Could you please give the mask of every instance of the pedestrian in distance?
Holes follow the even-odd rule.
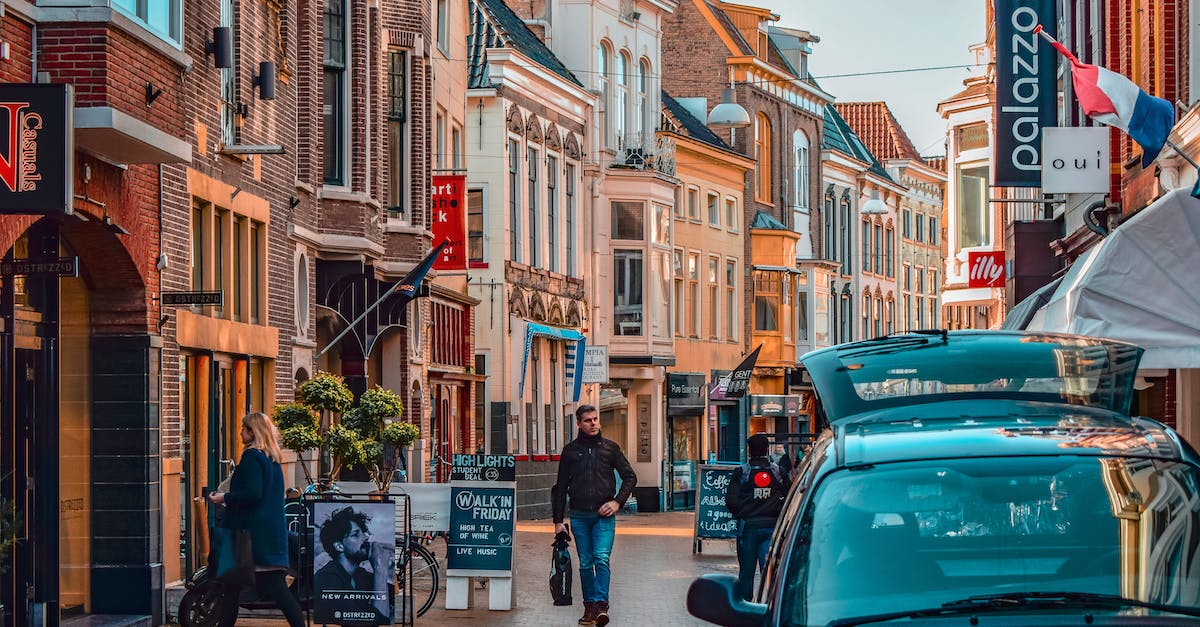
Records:
[[[737,522],[737,534],[736,547],[739,566],[737,593],[745,600],[751,601],[756,565],[760,571],[765,570],[767,552],[774,529],[790,484],[778,465],[769,459],[769,440],[764,434],[756,434],[747,439],[749,461],[734,469],[726,494],[726,506]]]
[[[213,492],[208,495],[211,502],[226,509],[221,524],[229,529],[249,529],[255,568],[255,584],[260,597],[272,597],[291,627],[302,627],[305,621],[298,602],[287,586],[286,573],[289,562],[286,522],[284,513],[285,491],[281,465],[282,455],[277,428],[267,415],[256,412],[246,415],[241,422],[240,439],[245,448],[235,468],[228,492]],[[226,585],[221,596],[219,627],[231,627],[237,622],[240,586]]]
[[[593,405],[582,405],[575,412],[578,430],[577,437],[566,445],[561,452],[556,482],[552,489],[553,520],[556,533],[565,532],[574,535],[585,612],[577,624],[603,626],[609,623],[610,556],[615,538],[616,514],[624,505],[636,485],[637,477],[618,444],[602,437],[598,411]],[[618,492],[615,475],[620,475],[621,484]],[[569,514],[569,525],[565,521]]]

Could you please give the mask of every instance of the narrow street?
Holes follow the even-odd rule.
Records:
[[[692,626],[705,624],[688,615],[685,606],[686,591],[692,579],[703,573],[720,572],[736,574],[737,566],[732,544],[726,541],[705,541],[703,554],[691,555],[693,517],[692,512],[620,514],[612,560],[613,572],[611,606],[612,625],[654,625],[658,627]],[[517,572],[515,609],[508,611],[487,610],[487,590],[476,584],[473,609],[462,611],[444,610],[443,590],[434,608],[417,620],[417,625],[480,625],[546,627],[573,627],[583,611],[577,571],[573,575],[575,605],[559,607],[552,606],[548,585],[552,525],[548,520],[518,522],[516,540]],[[244,618],[237,623],[249,627],[264,627],[287,624],[282,619]],[[572,547],[573,566],[578,567]]]

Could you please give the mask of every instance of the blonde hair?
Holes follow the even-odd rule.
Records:
[[[282,464],[283,458],[278,429],[269,416],[260,412],[253,412],[246,415],[242,420],[242,425],[253,433],[253,441],[246,446],[250,448],[256,448],[262,451],[273,461]]]

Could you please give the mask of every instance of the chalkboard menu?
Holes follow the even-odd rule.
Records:
[[[466,571],[487,571],[493,575],[500,576],[502,571],[511,571],[515,514],[515,482],[452,482],[447,564],[448,574],[453,575],[455,570]]]
[[[693,552],[700,551],[702,539],[732,539],[736,537],[737,523],[726,507],[725,500],[726,490],[738,465],[715,465],[701,464],[698,470]]]

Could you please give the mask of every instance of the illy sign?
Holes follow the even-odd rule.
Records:
[[[1005,288],[1005,251],[988,251],[986,252],[970,252],[968,256],[969,279],[967,284],[971,288]]]
[[[45,214],[70,212],[72,208],[73,160],[73,89],[67,84],[0,84],[0,214]]]

